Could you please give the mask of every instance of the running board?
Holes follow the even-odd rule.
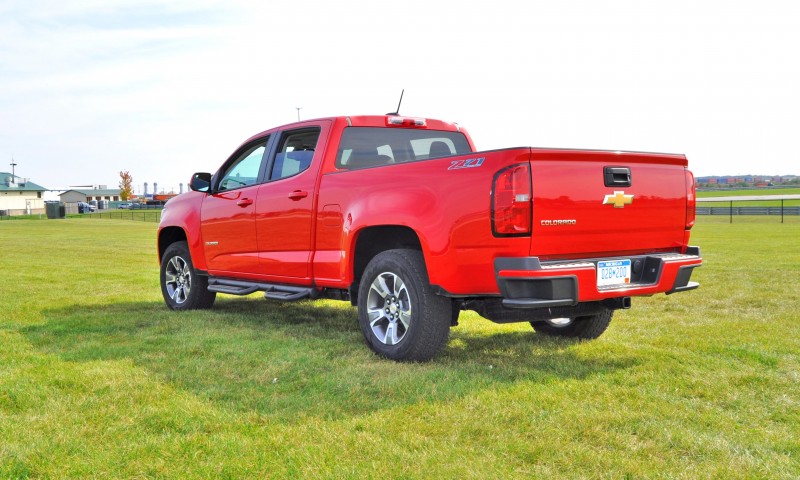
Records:
[[[265,298],[274,300],[289,301],[294,301],[309,298],[313,299],[319,297],[320,291],[312,287],[304,287],[285,285],[261,283],[217,278],[210,277],[209,280],[208,291],[233,295],[248,295],[258,291],[264,291]]]

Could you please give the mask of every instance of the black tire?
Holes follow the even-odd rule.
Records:
[[[453,312],[452,301],[448,298],[436,295],[430,285],[422,253],[416,250],[396,249],[382,252],[373,258],[366,267],[360,282],[358,300],[358,315],[360,328],[367,344],[375,353],[390,359],[404,361],[428,361],[436,355],[447,341]]]
[[[613,310],[605,310],[597,314],[585,316],[580,316],[567,319],[557,319],[545,321],[538,321],[530,322],[535,331],[546,335],[584,339],[596,339],[608,328],[613,316]]]
[[[193,266],[187,243],[182,241],[173,243],[168,247],[162,257],[160,271],[160,280],[162,295],[168,307],[173,310],[207,309],[212,307],[217,293],[208,291],[208,278],[202,275],[198,275]]]

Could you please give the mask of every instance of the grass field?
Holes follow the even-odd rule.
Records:
[[[373,357],[363,344],[351,306],[338,302],[274,303],[258,297],[221,297],[212,311],[183,313],[169,312],[160,298],[153,223],[100,219],[1,222],[2,261],[0,273],[0,478],[687,478],[800,478],[800,288],[800,224],[775,224],[761,219],[729,226],[726,218],[702,217],[695,228],[692,242],[701,246],[706,264],[694,273],[702,288],[680,295],[634,299],[633,310],[619,312],[604,336],[592,342],[547,339],[524,324],[496,325],[464,312],[443,354],[429,364],[400,364]]]

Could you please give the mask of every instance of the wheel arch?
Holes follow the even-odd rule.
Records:
[[[158,242],[158,258],[161,260],[167,248],[172,244],[179,241],[187,241],[188,239],[186,233],[182,228],[175,226],[163,228],[159,233]]]
[[[351,304],[357,305],[360,280],[367,265],[374,257],[383,251],[402,248],[420,251],[425,257],[421,240],[417,232],[408,226],[396,225],[383,225],[366,227],[358,231],[354,242],[352,268],[353,274],[353,282],[350,288]]]

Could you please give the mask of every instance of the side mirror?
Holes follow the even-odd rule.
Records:
[[[211,184],[211,174],[203,172],[204,173],[195,173],[192,178],[189,184],[189,188],[194,191],[209,193]]]

